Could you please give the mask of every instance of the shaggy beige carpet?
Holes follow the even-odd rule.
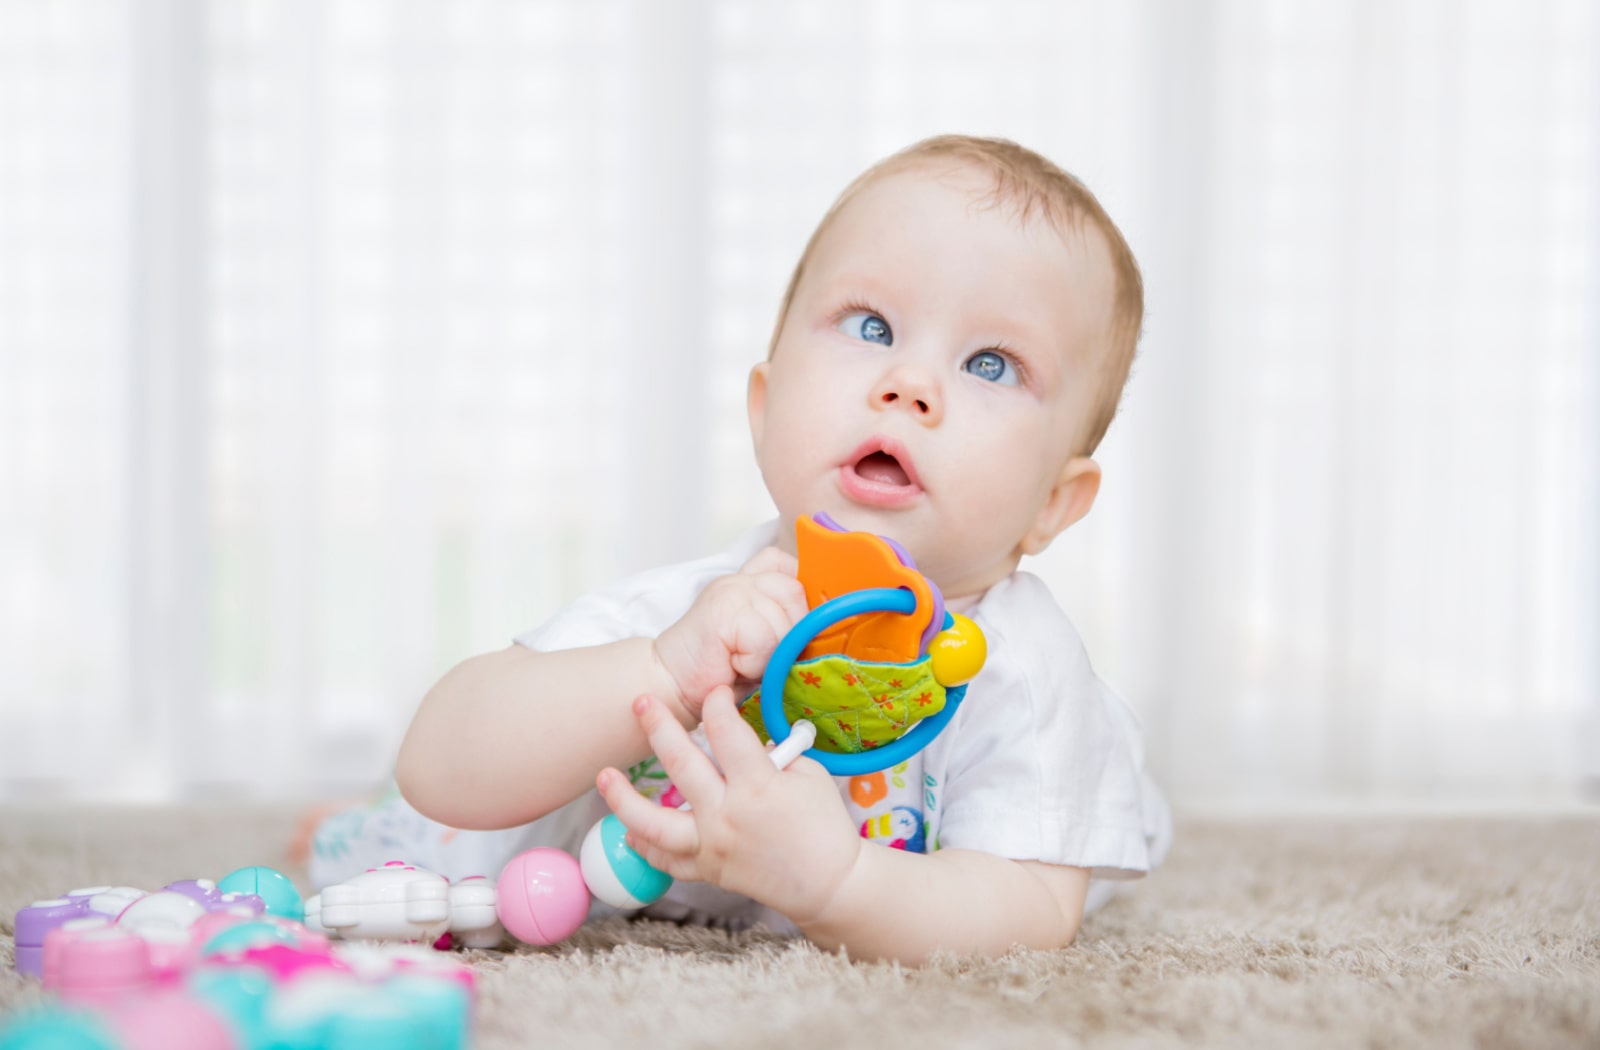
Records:
[[[857,963],[761,932],[738,934],[614,920],[588,929],[560,948],[472,954],[482,977],[477,1048],[600,1046],[791,1046],[819,1050],[897,1046],[1478,1046],[1549,1047],[1600,1046],[1600,815],[1554,819],[1441,819],[1180,820],[1174,851],[1162,872],[1087,921],[1076,947],[1054,953],[1016,952],[995,961],[947,958],[919,971]],[[287,810],[0,813],[0,1015],[40,999],[39,986],[10,970],[12,915],[28,901],[84,885],[113,882],[151,889],[180,878],[212,876],[252,862],[286,866],[282,853],[295,819]]]

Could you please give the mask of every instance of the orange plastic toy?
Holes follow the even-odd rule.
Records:
[[[864,532],[832,531],[808,517],[797,519],[797,544],[801,583],[804,587],[808,606],[814,609],[828,601],[854,591],[878,587],[907,589],[917,598],[912,615],[891,612],[867,613],[847,619],[817,634],[800,655],[802,660],[838,653],[858,660],[887,663],[911,663],[921,657],[921,639],[936,609],[930,586],[919,572],[900,563],[894,551],[881,538]]]

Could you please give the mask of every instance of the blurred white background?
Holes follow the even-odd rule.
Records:
[[[743,392],[796,256],[829,201],[859,169],[919,137],[951,130],[1018,138],[1083,177],[1120,223],[1146,270],[1149,321],[1123,413],[1100,452],[1107,482],[1093,515],[1036,562],[1080,627],[1099,671],[1146,720],[1152,768],[1182,808],[1581,806],[1600,771],[1600,521],[1600,15],[1591,0],[855,3],[298,0],[0,0],[0,801],[301,797],[364,787],[382,778],[413,705],[446,668],[536,625],[576,594],[639,567],[708,552],[769,513],[744,430]]]

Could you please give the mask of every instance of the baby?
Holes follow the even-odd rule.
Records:
[[[1171,837],[1166,804],[1142,771],[1142,739],[1131,713],[1095,678],[1075,631],[1042,582],[1017,567],[1091,510],[1102,474],[1091,456],[1114,416],[1142,325],[1142,279],[1122,235],[1086,188],[1042,157],[1009,141],[948,136],[922,141],[872,167],[845,189],[808,242],[783,298],[768,357],[749,374],[748,415],[757,461],[780,516],[715,557],[645,573],[579,600],[507,649],[470,659],[449,672],[421,702],[398,757],[396,780],[404,799],[334,819],[318,831],[313,880],[400,854],[453,875],[494,872],[517,852],[536,844],[576,850],[585,830],[610,808],[627,827],[632,846],[679,882],[646,913],[675,919],[794,929],[825,949],[916,964],[938,949],[998,954],[1016,944],[1048,949],[1072,943],[1085,912],[1161,861]],[[738,711],[781,637],[808,611],[795,557],[795,519],[815,513],[901,543],[953,610],[973,617],[988,638],[989,659],[952,722],[921,754],[881,774],[835,778],[805,757],[778,771]],[[689,810],[657,804],[669,781]]]

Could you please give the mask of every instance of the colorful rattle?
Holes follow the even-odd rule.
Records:
[[[811,611],[786,634],[768,662],[760,689],[742,705],[746,720],[764,737],[782,743],[790,733],[792,721],[803,718],[818,726],[818,744],[805,753],[836,776],[860,776],[900,764],[927,746],[951,720],[987,656],[982,631],[969,618],[948,612],[937,586],[920,574],[906,549],[886,537],[844,530],[824,514],[796,522],[799,574]]]
[[[987,656],[983,633],[969,618],[948,612],[936,586],[920,574],[906,549],[885,537],[845,530],[823,513],[797,522],[798,575],[811,609],[783,638],[769,660],[760,689],[741,704],[742,714],[763,739],[776,742],[771,757],[781,769],[803,752],[836,776],[858,776],[897,765],[927,746],[951,720]],[[614,907],[636,909],[660,898],[673,882],[625,843],[625,826],[612,814],[590,829],[581,851],[581,874],[591,893]]]

